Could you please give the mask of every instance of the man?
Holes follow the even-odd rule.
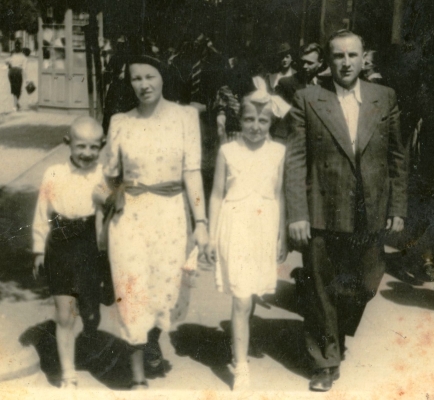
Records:
[[[339,367],[345,351],[345,335],[354,336],[367,302],[374,297],[384,272],[382,236],[386,230],[396,232],[403,230],[407,204],[407,170],[405,152],[400,136],[399,114],[394,90],[357,79],[363,66],[363,43],[361,38],[348,30],[341,30],[332,35],[327,45],[326,54],[332,73],[332,80],[297,92],[294,97],[287,147],[285,184],[290,237],[302,250],[306,280],[304,322],[306,345],[314,366],[314,373],[310,382],[310,390],[327,391],[339,376]]]
[[[367,50],[364,59],[364,64],[361,76],[361,78],[365,80],[373,83],[384,84],[382,75],[378,70],[377,63],[378,59],[378,55],[377,51],[373,50]]]
[[[286,77],[281,79],[276,87],[275,92],[283,98],[288,104],[292,104],[292,102],[294,95],[297,90],[303,89],[309,86],[318,84],[318,79],[317,74],[323,63],[323,49],[316,43],[311,43],[301,48],[300,63],[301,70],[290,77]]]
[[[283,42],[278,47],[277,56],[279,59],[279,69],[277,73],[268,74],[266,80],[269,87],[273,93],[281,79],[286,78],[293,76],[296,72],[292,67],[293,62],[293,58],[291,52],[291,48],[289,43]]]

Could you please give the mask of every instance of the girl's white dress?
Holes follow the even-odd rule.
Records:
[[[267,139],[262,147],[254,151],[250,150],[245,144],[241,137],[237,140],[223,145],[220,150],[226,161],[226,182],[225,195],[219,215],[217,230],[217,249],[216,280],[218,289],[239,298],[249,297],[253,294],[262,295],[268,293],[274,293],[277,279],[277,247],[279,227],[279,196],[282,183],[282,173],[284,165],[285,149],[283,145]]]
[[[187,257],[189,239],[187,234],[189,222],[186,215],[185,197],[183,193],[168,197],[147,192],[136,196],[125,193],[126,204],[121,214],[116,214],[111,221],[109,228],[109,252],[113,281],[121,325],[121,337],[132,344],[147,343],[147,333],[152,327],[157,326],[166,331],[170,329],[171,322],[182,313],[178,302],[182,285],[182,269]],[[182,106],[163,100],[150,118],[144,119],[140,117],[135,109],[127,113],[116,114],[111,119],[107,145],[107,157],[103,173],[108,177],[122,176],[123,180],[146,185],[153,185],[166,182],[182,182],[184,171],[199,170],[201,165],[201,146],[198,114],[192,107]]]

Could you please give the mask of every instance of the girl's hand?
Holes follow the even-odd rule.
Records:
[[[194,232],[194,238],[199,250],[199,258],[205,253],[205,249],[208,243],[208,233],[206,225],[202,223],[197,223]]]
[[[206,251],[206,255],[208,263],[215,265],[217,257],[216,256],[216,245],[214,241],[210,241],[207,246]]]
[[[277,262],[280,264],[284,263],[286,260],[288,253],[287,239],[286,232],[285,228],[281,229],[280,230],[277,246]]]
[[[33,274],[35,281],[37,278],[38,280],[40,267],[42,267],[44,263],[44,254],[37,254],[35,257],[34,261],[33,270]]]

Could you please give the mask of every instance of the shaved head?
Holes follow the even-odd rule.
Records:
[[[93,118],[86,116],[79,117],[72,123],[68,134],[64,138],[65,143],[70,146],[71,154],[71,160],[76,167],[83,169],[90,169],[95,166],[102,148],[105,141],[102,126]]]
[[[101,125],[94,118],[87,116],[80,116],[74,120],[70,127],[68,136],[70,140],[79,138],[98,139],[103,139],[103,130]]]

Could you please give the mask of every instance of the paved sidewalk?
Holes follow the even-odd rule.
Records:
[[[356,336],[347,340],[347,356],[341,367],[341,377],[330,392],[324,394],[308,392],[309,373],[303,361],[302,318],[294,312],[294,282],[288,278],[290,271],[301,264],[300,254],[293,252],[279,269],[279,280],[276,295],[266,297],[270,309],[257,305],[252,326],[252,339],[263,358],[250,357],[252,383],[251,390],[243,395],[230,392],[231,374],[228,364],[230,357],[229,332],[231,301],[230,297],[216,291],[212,272],[207,265],[201,264],[195,287],[191,291],[190,308],[186,320],[175,325],[170,333],[164,333],[161,338],[162,352],[172,367],[166,378],[150,379],[150,389],[145,393],[131,393],[120,389],[116,382],[125,378],[126,367],[120,367],[118,358],[125,357],[125,350],[116,338],[116,306],[102,307],[101,341],[93,344],[100,352],[93,367],[79,370],[80,390],[68,397],[53,385],[53,376],[56,372],[54,332],[52,318],[55,308],[50,300],[35,299],[30,294],[11,302],[9,298],[0,302],[0,399],[100,399],[150,398],[155,399],[202,399],[211,400],[223,398],[258,399],[322,399],[333,400],[434,399],[434,283],[417,287],[402,283],[388,275],[384,275],[378,295],[369,303]],[[34,166],[9,184],[6,189],[17,192],[27,190],[36,191],[43,173],[47,167],[68,157],[68,147],[61,145],[38,161]],[[36,113],[27,115],[23,113],[4,123],[20,123],[15,119],[46,120],[47,116]],[[80,332],[82,322],[77,322],[76,333]]]

